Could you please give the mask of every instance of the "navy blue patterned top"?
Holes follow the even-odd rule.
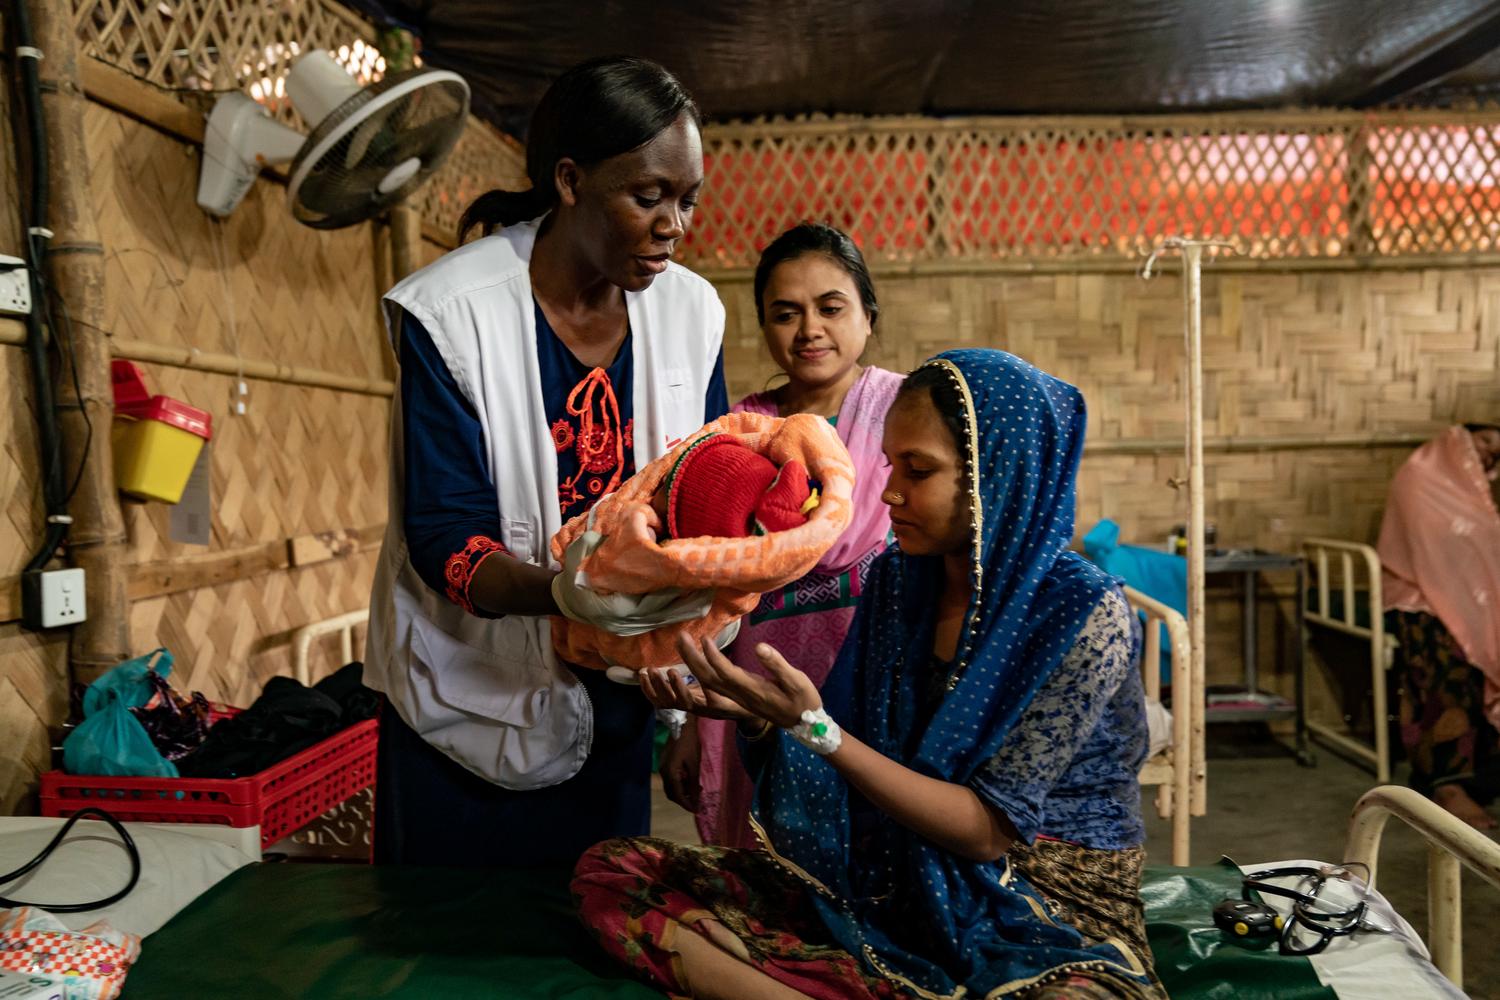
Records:
[[[1139,771],[1147,756],[1148,738],[1143,689],[1139,669],[1139,623],[1118,591],[1107,593],[1091,613],[1071,650],[1035,695],[997,753],[968,783],[975,792],[1002,811],[1028,844],[1040,835],[1099,849],[1117,850],[1142,845],[1146,835],[1140,812]]]

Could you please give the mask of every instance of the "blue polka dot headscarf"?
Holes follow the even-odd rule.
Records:
[[[888,551],[874,563],[851,632],[824,689],[825,706],[847,729],[877,750],[923,774],[965,784],[998,750],[1023,710],[1071,648],[1091,611],[1116,582],[1068,549],[1074,524],[1075,482],[1085,434],[1086,410],[1080,391],[1008,353],[991,350],[948,351],[926,362],[948,376],[964,402],[965,441],[959,442],[970,500],[972,596],[954,663],[936,664],[932,652],[936,599],[943,586],[942,558]],[[847,785],[827,762],[789,740],[782,740],[758,787],[755,814],[773,851],[816,887],[816,905],[833,935],[874,973],[896,975],[942,997],[963,989],[980,996],[1063,967],[1088,962],[1129,980],[1144,981],[1134,957],[1114,943],[1090,944],[1075,930],[1048,917],[1038,894],[1002,860],[992,864],[971,863],[932,845],[849,795]],[[929,718],[917,719],[918,694],[935,669],[947,671],[944,697]]]
[[[898,652],[904,669],[884,672],[894,697],[865,703],[862,722],[871,740],[894,748],[920,741],[910,764],[955,781],[965,781],[996,752],[1014,720],[1071,647],[1093,607],[1115,583],[1092,564],[1067,550],[1073,533],[1077,472],[1086,431],[1086,408],[1079,390],[1010,354],[993,350],[961,350],[942,353],[925,364],[948,374],[965,403],[966,440],[959,443],[970,492],[974,594],[948,681],[949,693],[924,735],[910,732],[914,685],[930,662],[931,632],[917,596],[940,591],[940,559],[896,556],[882,578],[891,577],[883,592],[890,613],[879,616],[883,625],[869,639],[883,663]]]

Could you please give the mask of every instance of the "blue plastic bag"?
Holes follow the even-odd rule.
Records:
[[[83,705],[85,718],[64,741],[64,768],[69,774],[82,775],[152,777],[178,777],[176,765],[163,757],[153,744],[147,731],[129,709],[143,705],[152,697],[153,690],[147,675],[154,671],[164,676],[171,670],[172,657],[164,648],[122,663],[99,678],[84,692]]]
[[[83,699],[84,716],[88,717],[107,706],[112,698],[119,700],[128,708],[140,707],[146,704],[154,694],[154,689],[146,675],[152,671],[165,678],[170,674],[174,661],[171,653],[164,648],[159,648],[147,654],[122,662],[98,678],[86,689]]]

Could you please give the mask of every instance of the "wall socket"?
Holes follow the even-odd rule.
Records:
[[[46,571],[36,570],[24,573],[22,579],[23,625],[33,630],[73,626],[86,620],[85,572],[81,567]]]
[[[25,261],[17,257],[0,255],[0,314],[19,315],[27,315],[31,312],[32,304],[29,277]]]

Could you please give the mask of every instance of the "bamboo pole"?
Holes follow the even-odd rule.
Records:
[[[1203,451],[1226,454],[1313,450],[1349,450],[1415,448],[1427,442],[1438,430],[1434,429],[1428,431],[1413,433],[1274,436],[1259,436],[1251,435],[1203,439]],[[1182,440],[1146,438],[1121,438],[1087,442],[1084,449],[1085,456],[1154,455],[1180,451],[1183,447]]]
[[[1117,254],[1075,252],[1048,257],[1024,256],[977,258],[931,258],[908,261],[869,260],[869,269],[876,279],[938,277],[977,277],[994,275],[1133,274],[1139,270],[1138,259]],[[1333,256],[1248,257],[1217,262],[1216,269],[1222,272],[1257,274],[1340,273],[1500,268],[1500,253],[1483,251],[1434,253],[1344,254]],[[681,261],[714,285],[745,284],[753,281],[754,266],[726,267],[694,260],[694,246],[689,242]],[[451,249],[453,241],[434,230],[424,230],[425,237],[438,245]]]
[[[205,352],[189,347],[155,344],[150,342],[117,338],[114,344],[117,356],[150,363],[164,364],[182,368],[274,382],[387,397],[393,394],[394,385],[390,380],[374,379],[273,362],[241,359],[229,354]]]
[[[1129,130],[1152,133],[1189,134],[1216,131],[1299,131],[1315,129],[1358,128],[1373,122],[1385,125],[1412,127],[1459,125],[1484,125],[1500,122],[1500,108],[1486,107],[1456,110],[1442,109],[1389,110],[1292,109],[1135,115],[947,116],[937,119],[920,115],[783,118],[711,123],[703,129],[706,142],[812,135],[875,135],[919,131],[935,134],[982,131],[1005,134],[1066,129],[1110,131]]]
[[[1375,192],[1372,177],[1378,174],[1371,148],[1372,130],[1362,125],[1352,131],[1345,143],[1347,168],[1346,172],[1348,197],[1346,212],[1349,221],[1347,249],[1355,257],[1373,255],[1378,249],[1373,207]]]
[[[412,195],[389,211],[389,226],[393,285],[421,268],[424,221]],[[412,35],[403,29],[392,28],[378,34],[376,43],[386,61],[388,72],[407,71],[414,63],[416,46]]]
[[[423,239],[445,250],[455,249],[457,245],[456,240],[456,233],[440,227],[424,218],[421,229]],[[749,272],[753,278],[753,271]]]
[[[408,199],[391,209],[389,214],[390,222],[391,256],[394,279],[397,283],[421,267],[423,232],[422,219],[412,200]]]
[[[205,117],[161,89],[143,81],[120,68],[95,58],[85,58],[81,66],[81,83],[89,97],[99,103],[132,116],[166,133],[201,145],[204,137]]]
[[[104,330],[104,258],[88,184],[89,166],[83,123],[85,96],[80,83],[77,44],[68,5],[49,0],[25,0],[35,26],[36,45],[44,54],[39,68],[49,156],[50,227],[53,231],[47,263],[51,285],[66,316],[62,330],[52,329],[53,338],[69,336],[72,352],[61,351],[55,377],[58,412],[70,470],[80,468],[78,488],[68,507],[72,518],[67,551],[73,564],[86,571],[87,620],[73,628],[69,656],[74,681],[86,683],[131,655],[127,593],[126,532],[115,488],[110,433],[113,409],[109,340]]]
[[[296,536],[205,555],[135,564],[129,567],[129,597],[132,602],[239,582],[272,572],[298,569],[378,549],[384,533],[385,524],[374,524],[358,528]],[[20,576],[0,577],[0,626],[21,617]]]
[[[111,337],[110,346],[113,357],[164,365],[190,370],[245,377],[264,381],[387,397],[394,393],[394,384],[391,380],[367,378],[307,367],[283,365],[273,362],[240,359],[228,354],[205,352],[189,347],[177,347],[132,339]],[[24,327],[15,321],[0,319],[0,345],[23,345],[25,337]]]

